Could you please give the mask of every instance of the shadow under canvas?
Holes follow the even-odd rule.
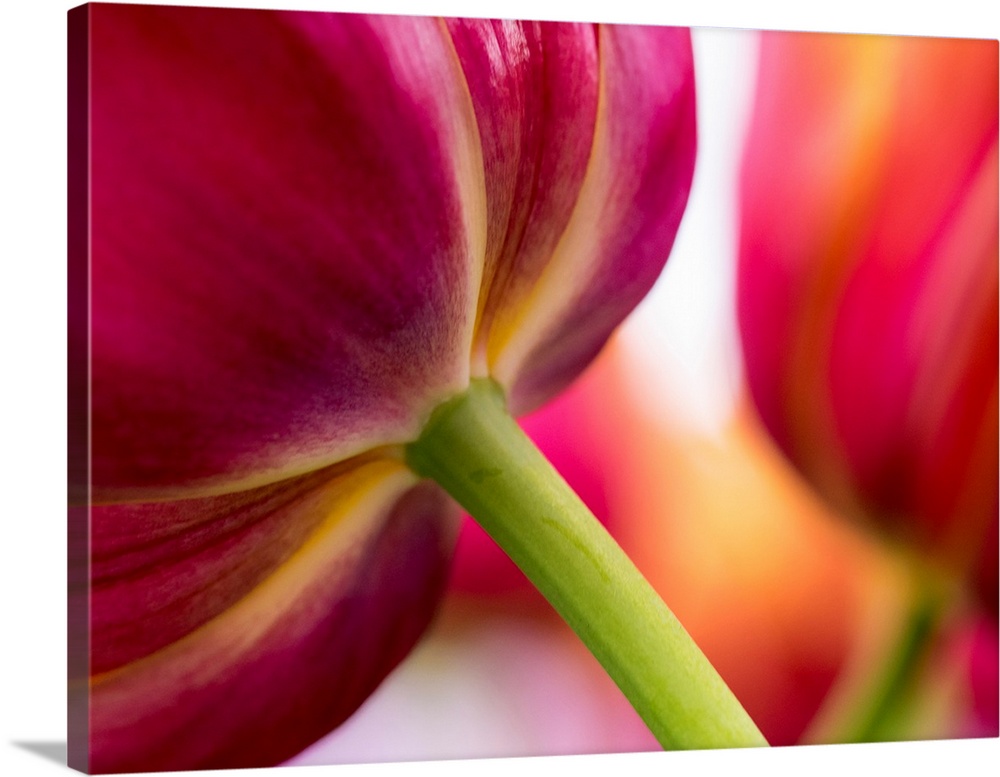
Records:
[[[68,750],[66,741],[14,741],[12,744],[24,750],[28,751],[48,760],[64,765],[67,763],[67,752]]]

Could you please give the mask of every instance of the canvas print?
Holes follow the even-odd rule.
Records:
[[[69,763],[91,773],[986,737],[998,737],[998,41],[95,3],[69,11]]]

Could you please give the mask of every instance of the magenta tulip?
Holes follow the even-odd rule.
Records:
[[[71,351],[90,351],[91,384],[90,769],[100,772],[265,765],[285,760],[342,722],[408,652],[431,618],[445,582],[458,512],[444,492],[407,468],[402,452],[437,406],[484,376],[501,384],[515,413],[535,408],[573,381],[652,284],[668,256],[688,194],[695,155],[694,91],[689,33],[679,29],[96,4],[71,11],[71,32],[88,50],[89,130],[90,327],[71,332]]]
[[[739,316],[749,384],[762,419],[789,458],[834,505],[902,545],[917,550],[937,569],[973,581],[996,612],[998,469],[998,49],[995,41],[765,33],[757,98],[743,166],[739,285]]]

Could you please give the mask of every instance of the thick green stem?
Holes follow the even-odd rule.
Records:
[[[694,749],[767,745],[766,741],[725,683],[636,567],[508,414],[501,390],[489,380],[474,381],[469,390],[436,409],[418,440],[407,447],[407,462],[417,474],[437,481],[475,518],[530,579],[600,661],[665,749]]]

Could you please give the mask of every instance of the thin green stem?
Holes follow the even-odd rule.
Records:
[[[437,481],[475,518],[530,579],[600,661],[665,749],[694,749],[767,745],[765,739],[713,667],[636,567],[508,414],[501,390],[492,381],[474,381],[468,391],[437,408],[418,440],[407,447],[407,463],[417,474]]]
[[[870,742],[889,741],[906,738],[906,726],[909,715],[916,707],[915,695],[918,691],[929,651],[941,624],[948,600],[947,589],[938,584],[933,575],[926,575],[922,568],[915,573],[915,589],[909,610],[890,650],[862,699],[857,702],[853,716],[837,741],[850,742]]]

